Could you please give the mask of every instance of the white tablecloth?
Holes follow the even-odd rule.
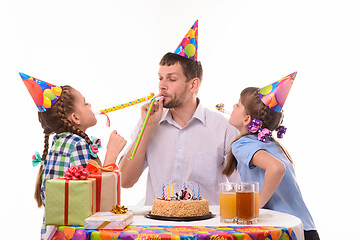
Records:
[[[210,206],[210,211],[217,216],[210,219],[204,220],[184,222],[172,221],[166,221],[150,219],[144,216],[151,210],[151,206],[129,206],[128,209],[134,211],[134,216],[132,225],[156,225],[179,226],[238,226],[234,223],[220,223],[220,211],[219,206]],[[263,209],[260,209],[260,214],[258,223],[251,225],[254,226],[268,226],[292,228],[296,235],[298,240],[303,240],[304,238],[303,226],[301,220],[295,216],[275,211]]]

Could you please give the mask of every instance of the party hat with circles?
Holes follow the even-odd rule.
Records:
[[[38,109],[39,112],[44,112],[53,106],[56,102],[61,94],[62,90],[62,88],[52,84],[46,82],[27,75],[23,73],[19,73],[22,79]]]
[[[187,33],[176,49],[174,53],[179,55],[196,61],[197,60],[198,40],[198,20],[196,20],[196,21]]]
[[[282,109],[289,92],[292,85],[296,76],[297,72],[293,72],[295,73],[290,74],[282,79],[262,88],[258,91],[258,94],[264,104],[276,112],[280,112]]]

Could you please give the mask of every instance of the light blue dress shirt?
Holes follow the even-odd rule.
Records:
[[[226,156],[231,146],[232,141],[239,135],[238,130],[229,124],[227,119],[221,114],[203,107],[200,102],[191,120],[183,127],[179,126],[173,119],[169,109],[164,109],[163,115],[149,142],[146,152],[143,170],[148,167],[148,173],[145,204],[150,206],[155,198],[162,196],[162,187],[173,184],[174,190],[174,194],[181,189],[185,183],[191,190],[193,184],[195,195],[198,195],[198,186],[200,186],[200,196],[207,199],[211,205],[219,205],[219,183],[227,181],[227,179],[222,173],[225,163]],[[236,172],[228,179],[234,182],[240,182],[239,174]],[[135,129],[132,136],[133,140],[136,138],[140,124]]]

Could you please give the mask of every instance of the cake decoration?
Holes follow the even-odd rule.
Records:
[[[195,187],[193,183],[186,185],[184,183],[180,190],[174,194],[174,185],[162,185],[162,197],[156,198],[153,203],[152,208],[151,214],[156,216],[175,217],[194,217],[210,215],[209,206],[208,200],[200,196],[200,185],[195,193]]]
[[[169,201],[192,200],[201,200],[200,193],[200,186],[198,186],[198,191],[196,196],[195,191],[194,184],[191,184],[191,193],[190,190],[184,183],[183,188],[176,192],[174,196],[174,188],[173,184],[169,185],[171,186],[167,185],[168,186],[162,185],[162,197],[159,197],[159,199]]]
[[[193,196],[187,189],[188,188],[180,190],[180,192],[175,194],[175,200],[191,200],[193,199],[194,201]]]

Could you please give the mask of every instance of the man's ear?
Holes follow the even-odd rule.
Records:
[[[198,90],[200,86],[200,79],[196,77],[197,78],[192,78],[194,79],[190,80],[191,82],[190,89],[192,93],[196,93]]]
[[[80,125],[80,119],[76,113],[72,113],[67,117],[69,121],[75,125]]]

